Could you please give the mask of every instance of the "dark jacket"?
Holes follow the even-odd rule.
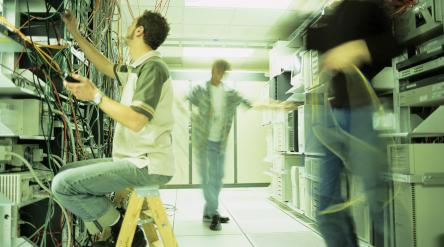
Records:
[[[365,40],[372,58],[372,64],[359,67],[364,74],[369,80],[373,77],[382,69],[391,64],[391,58],[400,52],[401,48],[394,36],[392,30],[392,23],[390,18],[381,1],[373,1],[345,0],[336,7],[331,14],[320,20],[318,24],[308,30],[306,43],[307,49],[316,50],[323,53],[337,46],[349,41],[362,39]],[[334,107],[349,107],[347,90],[343,74],[337,74],[333,80],[332,85],[332,93],[335,99],[331,102]]]

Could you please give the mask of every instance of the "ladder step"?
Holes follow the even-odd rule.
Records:
[[[150,243],[149,247],[164,247],[164,246],[161,240],[159,240],[153,243]]]
[[[153,222],[155,221],[151,218],[146,218],[148,219],[141,219],[138,221],[138,225],[151,224],[155,223]]]
[[[152,187],[138,187],[140,188],[135,188],[131,195],[125,217],[124,224],[130,226],[132,222],[132,226],[128,228],[122,228],[122,230],[119,234],[119,238],[117,243],[117,247],[127,247],[131,242],[130,238],[134,232],[135,223],[143,227],[147,238],[150,243],[150,247],[178,247],[177,241],[174,235],[173,229],[169,223],[167,214],[160,198],[158,188]]]

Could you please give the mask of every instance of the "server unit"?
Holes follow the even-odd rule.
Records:
[[[319,85],[320,84],[319,71],[320,71],[319,64],[319,58],[318,53],[319,52],[310,50],[304,53],[302,58],[303,64],[303,78],[305,87],[305,91],[307,91]]]
[[[306,106],[302,105],[298,107],[297,115],[298,113],[298,126],[297,130],[298,140],[298,151],[302,153],[306,152],[305,151],[305,119],[304,117],[305,107]]]
[[[393,177],[394,183],[394,206],[395,236],[396,246],[411,247],[419,247],[423,246],[434,247],[440,247],[444,246],[444,222],[440,216],[444,207],[444,184],[442,180],[444,176],[444,144],[400,144],[400,145],[389,145],[389,154],[392,171],[396,173]]]
[[[300,210],[300,195],[299,191],[300,183],[299,171],[299,167],[295,166],[291,167],[290,175],[291,177],[291,192],[292,190],[291,205],[295,208],[296,208]]]
[[[304,161],[301,156],[293,155],[286,155],[277,155],[273,160],[273,168],[272,172],[275,174],[272,177],[272,182],[271,186],[272,192],[272,196],[277,200],[281,202],[292,202],[292,174],[291,176],[292,167],[296,166],[301,167]]]
[[[305,208],[305,215],[309,218],[314,221],[316,220],[316,215],[318,210],[319,204],[318,196],[319,186],[319,180],[307,176],[306,178],[305,176]]]
[[[287,145],[288,151],[293,152],[298,152],[299,150],[298,137],[298,111],[292,111],[288,113],[287,123],[288,129]]]
[[[380,71],[377,75],[372,78],[371,83],[371,84],[375,90],[393,90],[395,81],[393,67],[386,67]]]
[[[6,173],[0,174],[0,193],[7,197],[13,204],[24,204],[30,201],[43,198],[48,196],[47,192],[44,191],[37,183],[34,176],[31,172],[15,172],[13,173]],[[49,171],[36,170],[35,175],[44,183],[49,183],[52,179],[53,173]]]
[[[273,159],[273,169],[276,171],[286,172],[286,173],[290,174],[291,167],[294,166],[299,166],[299,167],[304,165],[304,160],[302,156],[300,155],[281,154],[277,154]]]
[[[444,33],[443,23],[444,5],[442,0],[420,0],[415,6],[404,13],[395,21],[395,32],[399,40],[407,44],[414,45],[429,39],[440,35]]]
[[[319,202],[319,195],[320,167],[321,163],[319,158],[311,157],[306,157],[304,162],[305,166],[305,192],[306,214],[309,219],[316,220],[316,214],[318,210]]]
[[[277,95],[276,90],[276,77],[271,77],[269,81],[269,98],[275,100],[276,100],[277,96],[275,95]]]
[[[270,80],[270,98],[274,100],[280,101],[284,101],[288,99],[291,96],[286,92],[292,87],[291,84],[291,72],[287,71],[285,71]]]
[[[305,171],[305,166],[292,166],[290,171],[291,183],[291,188],[292,194],[291,203],[292,207],[296,209],[302,214],[306,214],[307,207],[306,184],[307,175]]]
[[[424,50],[419,54],[398,63],[397,63],[396,67],[399,72],[399,80],[400,102],[401,106],[422,106],[439,105],[444,102],[444,46],[439,42],[432,42],[431,45],[424,46]]]
[[[321,106],[306,104],[306,105],[298,107],[298,144],[299,148],[298,151],[305,154],[310,155],[319,155],[323,153],[323,149],[321,144],[316,137],[313,132],[311,126],[313,126],[314,122],[318,121],[313,114],[317,114],[321,110]]]
[[[286,71],[281,74],[277,76],[276,83],[277,98],[275,98],[279,101],[283,101],[287,100],[290,95],[286,92],[292,87],[291,84],[291,72],[287,71]]]
[[[286,152],[287,150],[287,143],[286,124],[284,123],[274,123],[272,127],[273,143],[273,147],[275,152]]]
[[[15,157],[10,155],[6,155],[2,152],[6,151],[13,152],[23,157],[31,163],[42,162],[44,158],[44,151],[40,148],[38,144],[17,144],[18,140],[15,138],[6,138],[4,139],[0,139],[0,166],[4,165],[5,169],[7,166],[16,170],[21,170],[18,167],[26,166],[22,161]],[[0,168],[0,173],[2,170]]]
[[[302,214],[306,214],[307,207],[306,206],[307,198],[305,194],[306,188],[306,184],[305,180],[306,178],[305,168],[303,167],[299,167],[298,171],[299,175],[299,186],[298,190],[299,196],[299,209],[304,213]]]
[[[280,202],[284,202],[285,200],[285,195],[283,195],[282,190],[282,183],[283,185],[282,178],[282,174],[273,174],[273,175],[271,178],[270,188],[271,192],[271,197]]]
[[[396,246],[411,247],[419,247],[423,246],[436,247],[440,247],[444,246],[444,223],[440,216],[444,207],[444,199],[443,195],[444,191],[444,186],[425,186],[421,184],[414,184],[399,182],[394,182],[394,189],[396,193],[396,197],[394,202],[395,236]]]
[[[390,159],[390,163],[391,169],[393,173],[409,175],[424,175],[428,173],[444,173],[444,144],[398,144],[394,145],[389,145],[388,150]]]
[[[305,157],[305,171],[307,175],[306,176],[314,180],[319,180],[320,176],[320,172],[321,160],[320,158],[312,157]]]
[[[278,201],[283,203],[291,201],[291,182],[289,178],[290,176],[289,172],[288,174],[283,173],[281,174],[276,174],[276,175],[272,177],[271,188],[272,186],[272,197]]]
[[[0,136],[5,137],[13,137],[15,136],[24,137],[43,136],[43,131],[47,132],[47,128],[49,121],[49,117],[44,110],[42,101],[35,99],[0,99]]]

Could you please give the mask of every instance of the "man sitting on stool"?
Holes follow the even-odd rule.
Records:
[[[84,220],[86,226],[90,233],[95,234],[102,232],[105,227],[111,226],[111,238],[105,242],[97,243],[93,246],[114,246],[123,220],[121,214],[105,196],[110,193],[123,190],[129,187],[166,184],[171,178],[174,172],[171,131],[174,123],[172,112],[173,92],[168,68],[156,50],[165,40],[169,31],[169,26],[165,18],[157,13],[146,11],[134,21],[128,29],[127,43],[132,60],[130,65],[114,65],[105,57],[101,54],[82,36],[77,28],[76,18],[69,12],[62,16],[67,28],[78,43],[88,59],[94,64],[99,71],[123,84],[123,90],[120,103],[105,96],[98,89],[89,79],[76,75],[72,76],[80,83],[72,83],[64,81],[65,86],[74,94],[77,99],[94,102],[104,112],[117,122],[114,133],[112,158],[87,160],[73,163],[56,175],[52,184],[52,191],[61,204],[74,214]],[[132,246],[146,246],[147,244],[141,229],[137,229]]]

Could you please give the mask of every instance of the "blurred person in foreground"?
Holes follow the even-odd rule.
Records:
[[[323,151],[325,155],[321,160],[320,171],[320,187],[317,195],[319,200],[317,218],[321,233],[328,247],[359,247],[352,215],[346,207],[338,210],[334,210],[335,206],[343,204],[348,198],[341,193],[343,184],[347,183],[341,179],[343,173],[355,175],[362,180],[364,193],[369,204],[370,211],[374,226],[374,243],[376,247],[382,247],[384,242],[383,230],[384,226],[383,213],[383,208],[387,201],[387,184],[381,175],[388,169],[385,158],[385,144],[377,137],[377,133],[372,124],[372,116],[375,111],[375,107],[371,101],[369,95],[361,95],[354,90],[366,79],[359,76],[358,67],[366,78],[372,78],[383,68],[391,65],[391,60],[401,49],[392,32],[391,23],[386,3],[382,1],[360,0],[346,0],[335,2],[325,17],[313,27],[308,30],[307,37],[307,49],[318,50],[322,55],[321,66],[323,71],[330,74],[331,78],[327,92],[327,105],[328,113],[321,125],[313,127],[314,134],[323,145]]]

